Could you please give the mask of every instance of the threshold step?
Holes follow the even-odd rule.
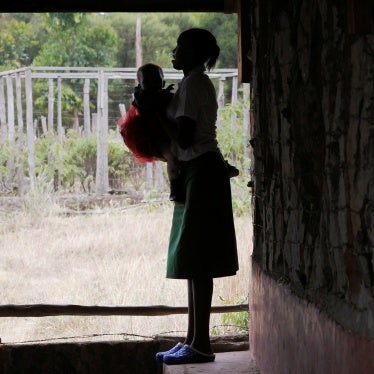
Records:
[[[177,365],[169,365],[163,364],[163,374],[215,374],[219,373],[230,374],[260,374],[260,370],[256,365],[252,356],[249,350],[244,351],[239,351],[216,353],[215,361],[210,363]]]

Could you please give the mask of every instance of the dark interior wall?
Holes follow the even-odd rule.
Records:
[[[364,336],[374,338],[374,243],[374,99],[374,37],[372,27],[373,6],[370,1],[364,2],[368,9],[355,17],[351,12],[354,1],[302,0],[280,1],[262,0],[252,2],[251,15],[252,43],[251,58],[253,63],[252,106],[254,113],[253,137],[254,165],[253,169],[254,241],[253,260],[271,277],[288,285],[292,291],[302,298],[312,302],[340,325]],[[367,26],[358,28],[365,21]]]

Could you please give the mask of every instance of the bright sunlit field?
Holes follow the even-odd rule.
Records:
[[[154,305],[187,306],[187,288],[185,280],[165,279],[167,250],[173,203],[166,202],[161,204],[150,204],[120,209],[107,209],[99,214],[81,214],[68,216],[58,213],[59,208],[41,213],[36,210],[22,210],[15,214],[0,214],[0,294],[1,304],[61,304],[139,306]],[[172,315],[159,317],[84,317],[80,316],[5,318],[0,318],[0,338],[3,343],[68,338],[123,338],[122,334],[134,334],[148,337],[164,333],[182,334],[187,328],[187,315]],[[214,283],[213,305],[233,304],[247,301],[249,282],[249,263],[252,241],[251,217],[249,213],[235,217],[240,270],[236,276],[218,279]],[[222,315],[212,314],[211,329],[222,324]]]

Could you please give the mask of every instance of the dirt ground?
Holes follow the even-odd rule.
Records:
[[[48,197],[52,203],[55,203],[63,209],[77,211],[95,210],[100,209],[125,206],[142,203],[143,195],[139,192],[111,191],[111,193],[101,195],[77,193],[57,194]],[[8,213],[22,211],[30,200],[30,196],[16,196],[7,195],[3,196],[0,196],[0,213]]]

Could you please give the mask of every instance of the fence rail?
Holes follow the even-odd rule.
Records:
[[[62,144],[66,128],[71,127],[80,131],[86,136],[96,132],[97,140],[97,154],[95,188],[96,194],[100,195],[109,192],[108,151],[107,137],[109,128],[109,124],[117,130],[117,120],[120,114],[112,105],[118,101],[118,106],[124,107],[124,97],[116,97],[114,93],[119,87],[108,84],[116,79],[123,80],[124,87],[127,82],[135,82],[137,68],[79,67],[30,67],[23,68],[0,72],[0,146],[8,141],[11,151],[7,161],[8,173],[8,182],[17,186],[18,191],[22,192],[37,185],[37,174],[35,156],[35,141],[39,134],[53,133],[57,132],[59,142]],[[238,74],[237,69],[214,69],[214,72],[208,72],[209,77],[217,82],[218,89],[217,96],[218,107],[223,108],[225,104],[225,94],[231,94],[230,102],[235,105],[238,95]],[[69,88],[70,80],[81,80],[77,86],[73,86],[74,91],[81,98],[82,104],[76,104],[75,108],[70,108],[70,115],[65,115],[63,89],[65,85]],[[154,188],[154,176],[161,174],[157,164],[147,163],[147,178],[146,185]],[[166,81],[182,80],[183,74],[172,69],[164,69],[164,74]],[[27,144],[27,150],[28,170],[21,170],[19,166],[24,164],[20,154],[16,154],[16,149],[23,150]],[[34,107],[36,99],[40,99],[44,94],[48,103],[38,114]],[[57,171],[57,186],[61,180],[61,172],[60,167]],[[232,128],[236,127],[236,119],[233,113],[232,120]],[[36,90],[37,82],[44,85],[44,92],[40,87]],[[249,86],[243,84],[243,92],[248,92]],[[248,132],[249,124],[243,124],[243,128]],[[22,137],[26,129],[26,144]],[[83,126],[78,125],[83,118]],[[217,120],[218,128],[221,120]],[[35,98],[36,93],[39,97]]]
[[[41,304],[21,305],[16,305],[10,304],[8,305],[0,305],[0,317],[37,317],[70,315],[77,316],[111,316],[115,315],[120,316],[162,316],[176,314],[188,314],[188,307],[174,307],[162,305],[148,306],[124,306],[72,305]],[[212,306],[211,311],[213,313],[227,313],[248,311],[249,305],[247,304],[237,304],[239,305],[217,306]]]

